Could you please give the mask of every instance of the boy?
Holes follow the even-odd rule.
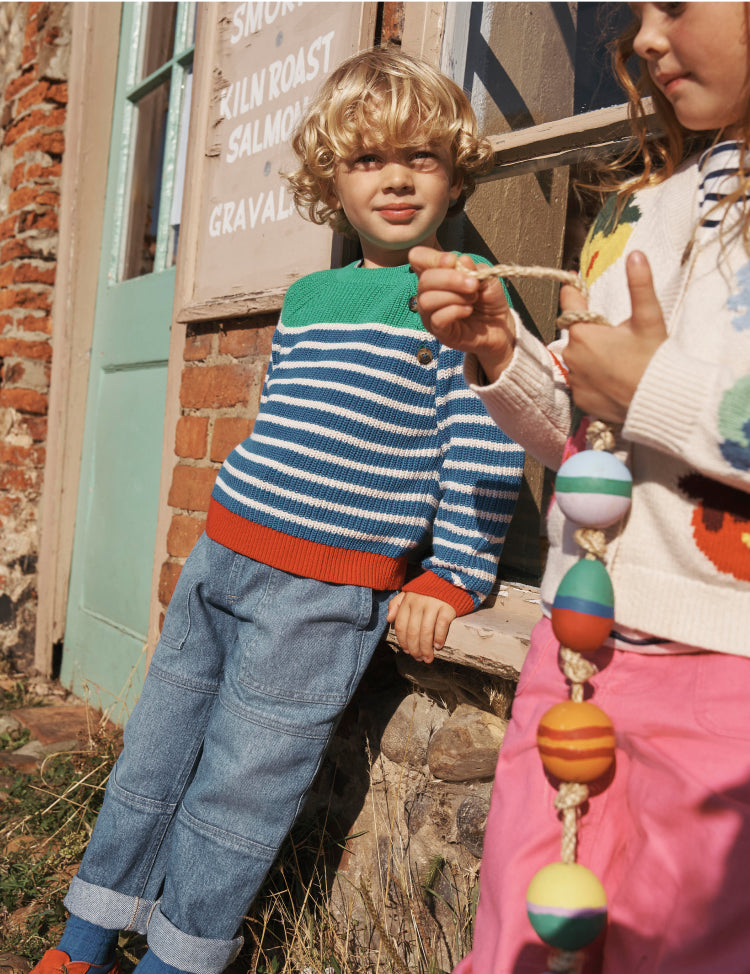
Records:
[[[309,275],[292,285],[285,299],[253,434],[229,455],[216,479],[205,531],[182,570],[140,699],[126,727],[124,749],[112,775],[92,839],[65,902],[72,915],[60,945],[42,958],[35,973],[109,971],[119,928],[147,931],[149,949],[139,965],[140,974],[219,974],[243,943],[236,932],[304,800],[338,721],[389,621],[407,653],[428,662],[443,643],[453,617],[476,609],[493,585],[504,535],[515,504],[524,454],[498,430],[463,383],[461,355],[439,345],[422,327],[416,305],[416,279],[406,260],[415,243],[437,247],[436,232],[450,208],[459,208],[488,156],[464,92],[424,63],[400,54],[375,51],[350,57],[326,82],[293,141],[301,166],[289,178],[297,204],[312,220],[358,236],[364,257],[359,264]],[[432,547],[417,578],[403,586],[407,556],[431,537]]]

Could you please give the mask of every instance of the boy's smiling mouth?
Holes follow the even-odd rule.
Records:
[[[392,203],[384,206],[376,208],[377,212],[386,219],[398,222],[405,222],[416,214],[418,210],[417,206],[413,204],[401,203]]]

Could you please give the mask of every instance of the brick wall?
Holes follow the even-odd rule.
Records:
[[[59,197],[64,138],[70,34],[70,5],[66,3],[7,3],[0,5],[0,301],[0,656],[26,666],[33,654],[38,540],[38,516],[45,452],[50,366],[53,351],[51,319],[56,264]]]
[[[158,594],[162,606],[167,605],[186,557],[203,529],[211,491],[218,469],[229,452],[251,432],[257,410],[277,316],[265,315],[246,319],[195,326],[188,329],[180,391],[181,414],[177,424],[174,447],[176,458],[168,499],[173,512],[167,539],[168,558],[161,568]]]

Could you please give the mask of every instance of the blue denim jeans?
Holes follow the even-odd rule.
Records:
[[[162,634],[138,702],[126,726],[123,752],[114,767],[92,838],[64,903],[70,912],[106,928],[146,931],[150,948],[167,963],[194,974],[217,974],[236,956],[243,941],[237,932],[313,781],[338,720],[353,693],[386,626],[387,606],[392,593],[316,581],[280,572],[227,549],[203,535],[187,560],[167,612]]]

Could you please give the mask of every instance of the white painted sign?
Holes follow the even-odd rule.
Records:
[[[331,233],[304,220],[296,211],[281,172],[296,166],[289,138],[323,80],[346,57],[372,43],[375,4],[324,2],[244,2],[208,4],[208,15],[217,18],[209,33],[214,43],[203,78],[197,78],[194,98],[210,97],[204,132],[204,160],[193,188],[201,191],[196,239],[197,249],[191,300],[179,317],[183,320],[236,315],[278,307],[286,287],[303,274],[330,266]]]

